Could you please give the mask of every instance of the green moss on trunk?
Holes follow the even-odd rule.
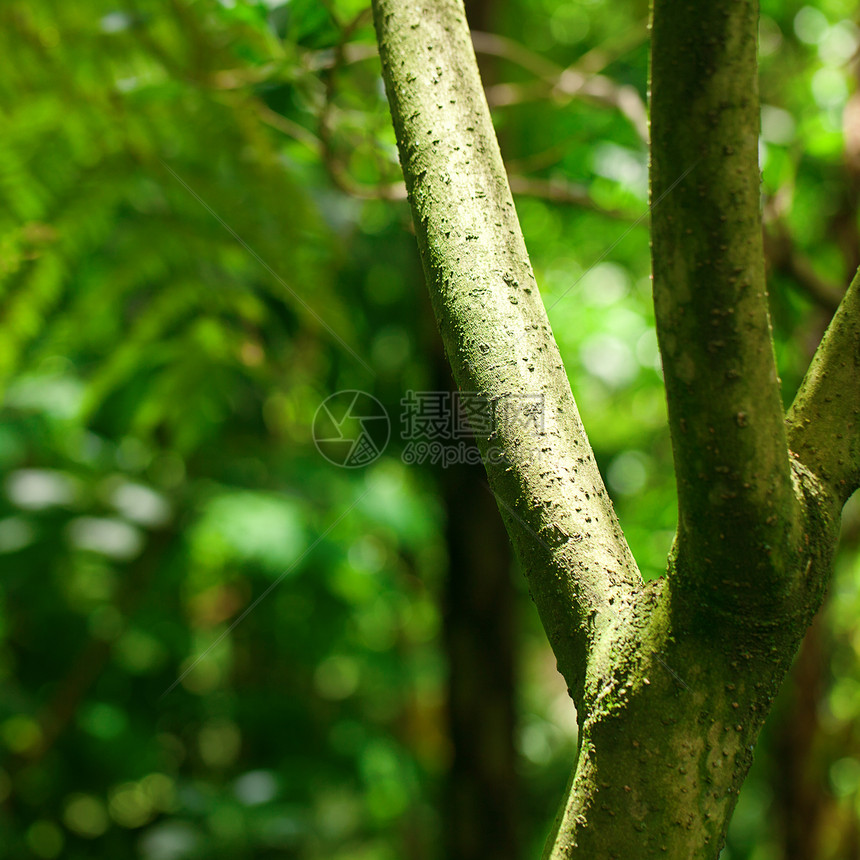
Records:
[[[857,478],[857,433],[826,460],[820,438],[802,438],[804,426],[827,414],[857,417],[858,397],[847,363],[834,370],[840,351],[860,344],[856,291],[844,308],[796,412],[792,430],[802,460],[789,458],[773,356],[763,273],[757,155],[756,4],[747,0],[717,0],[708,4],[655,0],[653,51],[653,146],[652,173],[655,299],[679,489],[680,524],[665,578],[643,585],[598,473],[532,273],[480,82],[461,0],[440,0],[420,6],[408,0],[374,0],[373,7],[386,87],[433,307],[457,384],[503,405],[530,393],[541,397],[540,421],[503,421],[478,442],[485,456],[491,444],[505,456],[486,460],[489,479],[579,715],[581,750],[547,847],[544,858],[717,858],[762,723],[823,593],[838,529],[837,476],[843,492]],[[829,409],[834,386],[853,387],[838,409]]]

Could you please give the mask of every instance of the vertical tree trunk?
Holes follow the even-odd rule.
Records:
[[[713,0],[709,4],[654,0],[652,174],[655,300],[679,493],[679,528],[664,579],[643,584],[598,472],[531,270],[475,61],[461,0],[440,0],[420,6],[407,0],[373,0],[374,17],[387,92],[428,288],[453,373],[460,389],[488,395],[504,416],[478,439],[490,482],[580,720],[580,757],[545,852],[545,858],[716,859],[761,726],[822,595],[830,569],[841,505],[860,482],[860,389],[855,384],[860,355],[860,278],[856,279],[827,333],[786,422],[780,400],[766,303],[758,191],[756,57],[757,4],[751,0]],[[527,395],[540,408],[522,412]]]
[[[454,464],[440,474],[446,517],[446,540],[449,561],[444,602],[444,638],[449,670],[448,718],[453,754],[445,800],[445,856],[447,860],[482,860],[489,855],[497,860],[518,860],[520,853],[519,778],[516,766],[515,731],[515,594],[510,581],[511,555],[509,539],[480,465]],[[487,31],[492,5],[486,0],[469,0],[465,8],[471,28]],[[457,391],[441,348],[437,356],[437,387]],[[434,346],[439,336],[434,332]]]
[[[454,752],[446,801],[446,859],[451,860],[516,860],[519,856],[518,780],[514,742],[515,715],[514,698],[514,593],[511,585],[509,541],[480,465],[456,465],[444,470],[442,478],[447,520],[446,534],[449,558],[445,600],[445,645],[449,663],[449,722]]]
[[[790,699],[775,729],[776,781],[776,804],[781,817],[784,860],[807,860],[819,857],[818,851],[823,807],[822,787],[815,778],[816,761],[813,746],[819,726],[818,709],[822,688],[823,659],[820,626],[815,622],[807,633],[792,671]]]

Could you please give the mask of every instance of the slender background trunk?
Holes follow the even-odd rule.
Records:
[[[484,471],[481,465],[459,465],[445,469],[442,477],[447,519],[446,532],[449,560],[445,599],[445,646],[449,661],[449,720],[454,753],[446,796],[446,858],[453,860],[516,860],[519,856],[519,791],[514,742],[515,715],[514,698],[514,594],[510,581],[510,544],[492,495],[487,491]]]

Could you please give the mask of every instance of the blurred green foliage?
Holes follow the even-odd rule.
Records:
[[[446,665],[440,639],[445,513],[433,470],[403,465],[396,431],[385,456],[364,470],[339,470],[318,455],[309,432],[319,403],[337,389],[368,390],[396,417],[405,391],[436,388],[439,351],[409,226],[366,4],[355,0],[81,0],[12,0],[0,7],[0,381],[3,397],[0,430],[0,858],[324,858],[328,860],[415,860],[440,856],[440,799],[451,751],[445,723]],[[639,121],[647,95],[647,5],[639,0],[508,0],[469,8],[507,41],[485,43],[480,58],[506,160],[525,191],[516,201],[534,266],[584,419],[631,546],[647,578],[661,575],[676,521],[673,476],[650,294],[647,222],[647,148]],[[841,0],[762,1],[762,162],[766,203],[820,279],[842,285],[857,255],[857,6]],[[813,719],[796,789],[817,798],[820,860],[841,858],[857,832],[860,768],[857,512],[845,515],[845,546],[822,622],[814,688],[788,691],[737,810],[725,858],[763,860],[788,856],[778,786],[795,701],[812,701]],[[576,720],[522,583],[515,579],[519,609],[519,731],[526,855],[536,857],[573,758]],[[777,355],[788,402],[827,318],[798,274],[774,265],[771,292]],[[576,73],[595,86],[580,93]]]

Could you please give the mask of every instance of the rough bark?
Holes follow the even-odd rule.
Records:
[[[860,485],[860,272],[857,273],[845,295],[816,353],[787,418],[789,446],[801,461],[825,483],[833,494],[835,502],[841,506]]]
[[[506,405],[525,392],[543,395],[542,422],[504,421],[479,441],[493,489],[581,722],[578,760],[545,851],[544,858],[717,858],[761,725],[818,604],[830,569],[841,501],[856,482],[857,427],[833,453],[821,444],[845,415],[856,415],[858,391],[842,352],[857,342],[856,289],[842,306],[801,394],[787,433],[799,458],[789,456],[767,313],[758,193],[756,62],[757,5],[747,0],[716,0],[708,4],[655,0],[653,26],[653,123],[652,174],[655,298],[679,491],[679,528],[664,578],[643,585],[615,518],[583,430],[525,251],[459,0],[441,0],[422,6],[403,0],[373,0],[383,72],[428,287],[457,385]],[[505,453],[500,463],[487,456],[493,446]]]
[[[757,1],[741,0],[696,4],[674,0],[654,0],[652,36],[652,242],[655,312],[667,393],[679,499],[677,569],[692,589],[704,590],[729,613],[749,612],[780,598],[795,585],[785,574],[793,559],[777,564],[771,547],[789,544],[797,521],[768,315],[761,228],[758,156],[759,111],[756,56]]]
[[[385,81],[426,279],[453,375],[461,390],[483,394],[495,404],[497,417],[492,434],[477,438],[483,454],[492,445],[506,455],[501,462],[487,462],[489,481],[531,585],[531,590],[562,672],[571,690],[582,690],[588,642],[608,619],[612,593],[628,593],[642,582],[614,513],[585,434],[529,262],[483,91],[461,1],[443,0],[424,6],[400,0],[381,0],[373,5]]]
[[[511,552],[505,529],[487,485],[482,466],[463,463],[439,470],[446,515],[445,533],[449,564],[445,584],[444,611],[444,645],[448,661],[448,721],[453,757],[446,781],[444,808],[444,855],[447,860],[481,860],[488,855],[497,860],[517,860],[521,857],[520,832],[520,787],[515,739],[516,717],[516,663],[515,594],[511,580]],[[470,0],[465,5],[471,31],[487,31],[494,6],[491,0]],[[436,385],[441,390],[456,388],[435,331],[431,333]],[[480,70],[485,80],[493,75],[495,57],[485,54]]]

